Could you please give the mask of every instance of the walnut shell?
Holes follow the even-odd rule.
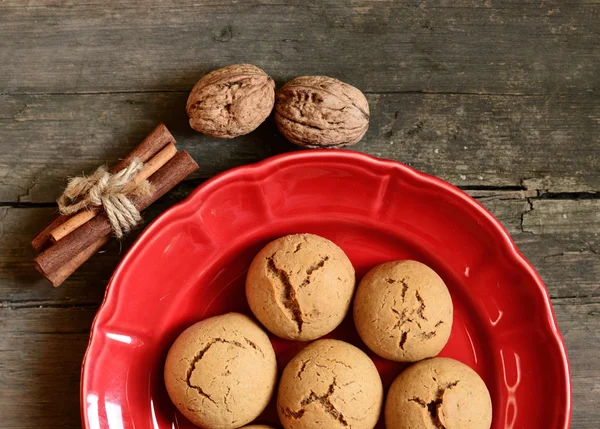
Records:
[[[222,138],[232,138],[252,132],[269,116],[273,108],[275,92],[275,82],[261,69],[251,64],[235,64],[212,71],[200,79],[193,88],[188,98],[186,108],[189,119],[190,127],[211,137]]]
[[[356,88],[336,79],[324,76],[301,76],[288,82],[276,93],[275,119],[280,132],[289,140],[298,145],[309,148],[339,148],[355,144],[360,141],[368,129],[369,121],[369,105],[363,93]]]

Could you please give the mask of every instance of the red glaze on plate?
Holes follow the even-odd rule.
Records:
[[[493,400],[493,428],[568,428],[571,414],[570,376],[566,352],[553,313],[547,292],[538,274],[518,251],[505,229],[489,212],[463,192],[441,180],[416,171],[400,163],[377,159],[357,152],[333,151],[302,151],[273,157],[257,164],[236,168],[207,181],[182,202],[164,213],[147,228],[120,263],[109,284],[105,299],[96,317],[82,370],[81,403],[83,426],[88,429],[194,428],[170,403],[162,379],[165,356],[173,340],[188,326],[207,317],[235,310],[250,314],[244,295],[244,279],[251,260],[266,243],[285,234],[307,232],[319,234],[335,242],[345,251],[356,268],[358,280],[372,267],[380,262],[411,258],[433,267],[448,285],[455,306],[451,338],[440,355],[455,358],[474,368],[486,382]],[[272,338],[281,370],[303,344]],[[383,360],[370,353],[380,371],[386,390],[404,365]],[[364,349],[349,317],[329,337],[347,340]],[[273,402],[257,422],[277,424]]]

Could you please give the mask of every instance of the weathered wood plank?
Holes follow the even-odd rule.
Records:
[[[278,141],[268,137],[277,133],[274,124],[267,124],[248,137],[239,141],[208,139],[195,132],[188,126],[185,111],[186,93],[151,93],[83,96],[0,96],[0,139],[4,153],[0,159],[0,202],[50,202],[55,200],[64,186],[66,177],[92,171],[102,163],[113,163],[127,154],[160,122],[164,122],[175,135],[180,149],[187,149],[202,166],[201,171],[195,175],[208,176],[227,168],[263,158],[271,154]]]
[[[598,427],[598,416],[597,399],[600,392],[600,357],[598,351],[600,347],[600,303],[596,300],[592,302],[573,300],[553,300],[553,308],[566,345],[571,367],[573,416],[571,428],[587,428],[592,429]]]
[[[300,74],[331,74],[366,91],[373,113],[370,132],[356,149],[381,157],[395,159],[469,189],[505,189],[469,191],[501,220],[525,255],[540,272],[549,289],[572,363],[574,407],[573,428],[597,428],[598,414],[595,401],[599,389],[600,311],[600,238],[600,100],[598,93],[600,3],[596,0],[516,2],[509,0],[480,1],[386,0],[321,1],[261,0],[253,2],[194,0],[139,1],[0,0],[0,347],[0,413],[5,428],[80,427],[78,398],[79,370],[95,306],[101,301],[106,283],[122,254],[117,243],[95,257],[58,289],[51,288],[33,269],[29,240],[51,217],[55,209],[30,206],[55,200],[66,178],[124,156],[161,120],[173,131],[182,149],[189,150],[202,167],[197,174],[145,213],[148,221],[188,193],[203,177],[295,148],[280,136],[270,120],[252,135],[233,141],[217,141],[194,133],[187,125],[184,110],[187,93],[198,78],[211,69],[235,62],[252,62],[264,68],[280,84]],[[125,252],[137,232],[121,245]]]
[[[0,412],[3,428],[38,428],[42,427],[63,428],[81,428],[79,408],[79,383],[82,359],[87,345],[90,325],[96,308],[36,308],[12,309],[0,306],[0,382],[3,386],[0,390]]]
[[[104,249],[89,260],[63,284],[55,289],[34,268],[33,260],[35,253],[30,244],[31,240],[56,214],[56,208],[22,208],[0,207],[0,280],[0,304],[9,305],[24,303],[37,303],[41,305],[98,305],[102,300],[106,285],[121,258],[140,233],[141,229],[132,232],[120,242],[113,240]],[[144,218],[147,224],[169,207],[184,198],[194,185],[184,184],[176,188],[144,212]]]
[[[597,296],[600,289],[600,238],[597,234],[600,230],[600,200],[563,201],[538,199],[534,197],[527,197],[525,191],[471,191],[506,227],[523,253],[534,265],[544,280],[552,297],[582,297]],[[11,303],[39,301],[43,303],[90,304],[99,303],[102,298],[105,286],[120,258],[139,233],[138,231],[129,236],[121,245],[114,243],[109,246],[105,253],[97,255],[89,261],[59,288],[53,289],[33,268],[34,253],[29,244],[31,237],[51,219],[54,209],[48,208],[22,208],[0,207],[0,286],[0,301]],[[145,219],[149,221],[188,193],[195,183],[188,182],[181,185],[145,212]],[[533,216],[544,217],[544,230],[534,233],[529,230],[539,223]],[[580,233],[576,222],[569,226],[579,216],[586,225],[580,228],[588,233]],[[543,210],[549,213],[560,212],[556,216],[544,214]],[[587,217],[580,213],[591,213]]]
[[[503,97],[440,95],[387,95],[372,95],[369,99],[373,112],[373,122],[365,141],[357,149],[382,157],[408,163],[418,169],[437,176],[457,185],[466,187],[487,186],[523,186],[535,191],[530,185],[543,181],[545,191],[554,192],[596,191],[600,189],[600,124],[600,104],[595,96],[557,97]]]
[[[600,242],[598,235],[600,231],[600,199],[538,199],[532,202],[531,209],[524,214],[523,223],[523,231],[533,234],[552,234],[565,236],[585,242]],[[600,249],[588,249],[592,252],[600,252]]]
[[[36,429],[40,427],[80,428],[79,401],[79,376],[81,363],[88,339],[88,333],[95,308],[39,308],[20,305],[12,308],[0,307],[0,381],[2,385],[0,392],[0,413],[3,417],[2,428]],[[553,300],[557,318],[569,351],[573,382],[573,428],[595,429],[597,425],[596,402],[600,377],[597,351],[600,347],[600,303],[568,300]]]
[[[442,1],[306,1],[213,2],[209,1],[130,2],[123,0],[106,3],[99,2],[27,1],[10,0],[0,3],[0,93],[45,93],[127,91],[188,90],[201,75],[215,67],[242,61],[254,62],[281,81],[303,74],[325,74],[343,79],[368,92],[407,91],[489,93],[576,93],[594,90],[597,86],[596,71],[599,67],[597,22],[600,14],[600,5],[596,2]]]
[[[353,148],[378,156],[410,163],[414,167],[462,186],[541,186],[544,191],[600,191],[600,102],[592,95],[544,97],[482,96],[416,94],[370,94],[368,98],[372,109],[371,126],[364,140]],[[60,193],[66,177],[92,171],[101,163],[110,163],[127,154],[159,122],[165,122],[177,139],[179,148],[188,150],[200,166],[194,178],[211,176],[228,168],[256,161],[273,154],[295,149],[277,131],[271,117],[255,132],[234,140],[217,140],[196,133],[188,125],[184,109],[187,93],[152,93],[84,95],[0,96],[0,140],[3,151],[0,161],[0,202],[52,202]]]
[[[540,273],[552,297],[572,297],[600,296],[600,199],[566,200],[527,197],[526,191],[503,192],[477,191],[472,194],[479,195],[478,200],[500,219],[512,236],[520,250]]]

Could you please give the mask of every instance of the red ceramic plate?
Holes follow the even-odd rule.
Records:
[[[173,340],[189,325],[207,317],[231,311],[249,312],[244,295],[244,276],[253,257],[267,242],[285,234],[307,232],[326,236],[344,249],[356,268],[358,278],[375,265],[385,261],[410,258],[424,262],[440,274],[448,286],[454,302],[454,321],[451,337],[441,354],[460,360],[475,369],[486,382],[493,400],[493,428],[568,428],[571,408],[569,370],[566,353],[545,288],[537,273],[522,256],[500,223],[468,195],[439,179],[418,172],[402,164],[348,151],[303,151],[274,157],[262,162],[228,171],[203,184],[181,203],[167,211],[147,228],[124,258],[110,282],[104,302],[96,317],[82,371],[81,403],[84,428],[93,429],[187,428],[193,427],[172,405],[163,386],[162,371],[166,353]],[[281,369],[302,344],[272,338]],[[403,366],[373,356],[387,388]],[[365,348],[357,336],[349,318],[330,335]],[[273,403],[258,421],[277,424]]]

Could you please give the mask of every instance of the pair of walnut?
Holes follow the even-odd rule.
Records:
[[[190,125],[194,129],[209,136],[219,138],[233,138],[250,133],[266,120],[275,105],[275,121],[280,132],[290,141],[303,147],[312,148],[340,148],[355,144],[361,140],[368,128],[370,115],[368,102],[362,92],[356,88],[333,78],[322,76],[306,76],[298,77],[288,82],[276,93],[274,80],[258,67],[248,64],[235,64],[211,72],[200,79],[193,88],[188,99],[186,108]]]

